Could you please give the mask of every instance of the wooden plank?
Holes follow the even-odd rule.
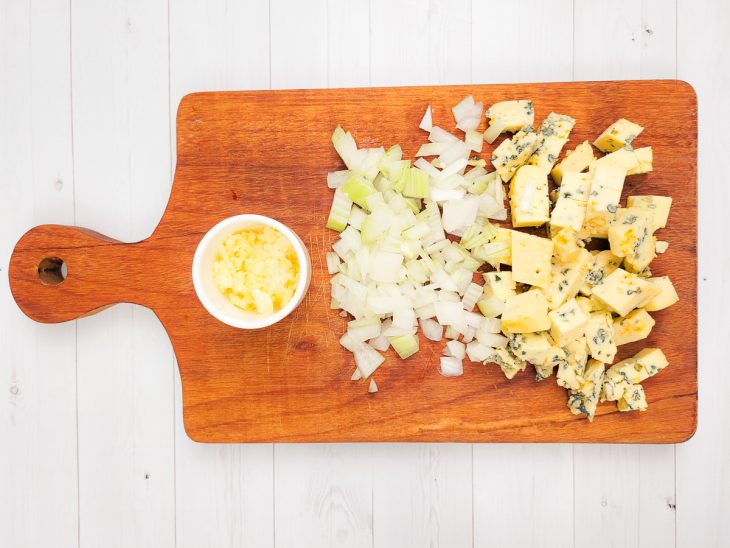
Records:
[[[435,546],[464,547],[473,545],[472,508],[472,444],[375,444],[373,448],[373,545],[380,547],[408,547]]]
[[[574,441],[669,442],[682,440],[695,429],[695,346],[685,345],[673,332],[691,339],[696,332],[694,302],[696,278],[694,223],[696,213],[693,150],[695,96],[685,84],[668,81],[469,86],[196,94],[187,97],[178,114],[178,156],[175,185],[165,218],[152,238],[135,245],[100,243],[80,232],[49,226],[38,228],[21,241],[11,261],[10,279],[18,304],[36,318],[53,321],[121,299],[153,307],[173,340],[183,380],[186,429],[195,439],[210,441],[407,441]],[[548,110],[569,112],[584,123],[574,129],[576,142],[588,137],[593,127],[605,127],[621,113],[647,124],[641,142],[653,144],[655,161],[665,169],[627,180],[625,192],[669,192],[675,199],[674,222],[663,231],[674,252],[657,257],[654,271],[665,272],[671,260],[674,284],[681,295],[689,295],[670,310],[655,314],[663,330],[654,330],[645,343],[622,346],[619,359],[646,345],[661,345],[673,365],[669,372],[647,382],[651,407],[646,413],[624,415],[611,406],[601,406],[596,424],[587,429],[583,419],[565,412],[565,392],[552,383],[536,384],[528,373],[508,382],[496,367],[474,367],[473,373],[450,381],[448,392],[432,358],[441,348],[422,340],[424,351],[404,363],[390,357],[377,376],[381,388],[374,406],[363,385],[353,386],[350,377],[352,359],[337,343],[337,328],[343,321],[327,304],[328,277],[321,263],[315,265],[308,297],[290,318],[262,332],[233,330],[213,321],[194,295],[188,268],[201,234],[221,218],[247,210],[279,218],[299,232],[316,261],[336,236],[324,227],[331,191],[321,184],[328,166],[339,166],[329,140],[333,124],[342,120],[364,144],[400,142],[409,156],[424,138],[414,123],[427,100],[438,106],[441,114],[468,92],[497,99],[523,94],[535,97],[538,120]],[[31,266],[38,252],[50,252],[63,242],[67,259],[89,268],[56,287],[36,283]],[[687,154],[674,156],[676,128],[673,120],[681,115],[687,120]],[[524,391],[536,404],[526,409],[514,394]],[[267,353],[283,359],[280,367],[267,367]],[[287,132],[269,131],[280,120],[288,120]],[[95,277],[105,281],[91,292],[85,284]],[[596,109],[594,98],[597,92],[608,95]],[[165,282],[150,293],[149,287],[164,276]],[[125,272],[108,267],[126,261]],[[393,122],[385,126],[376,123],[385,116]],[[282,208],[277,198],[296,205]],[[171,272],[168,264],[182,265]],[[377,103],[378,109],[362,108]]]
[[[502,446],[475,445],[473,462],[474,522],[474,546],[506,545],[515,546],[567,546],[572,544],[573,526],[573,511],[544,511],[546,507],[557,509],[573,509],[573,451],[570,445],[542,445],[529,447],[519,444],[506,444]],[[472,73],[475,82],[515,82],[537,78],[543,80],[570,80],[572,72],[572,1],[563,1],[547,3],[538,1],[514,2],[504,0],[497,2],[474,2],[472,6]],[[529,40],[516,39],[513,28],[506,24],[493,24],[497,21],[520,21],[520,34],[530,36]]]
[[[372,547],[372,446],[330,444],[316,445],[275,445],[274,499],[275,503],[275,539],[278,546],[320,547],[325,546]],[[271,20],[271,79],[273,87],[290,88],[327,86],[330,81],[346,86],[355,84],[349,79],[354,76],[348,57],[353,54],[354,64],[362,66],[365,62],[362,50],[369,47],[369,18],[364,17],[362,3],[336,3],[320,1],[308,4],[278,0],[272,3]],[[354,52],[344,35],[361,43]],[[349,10],[361,15],[353,17],[345,16]],[[368,76],[362,72],[357,81]]]
[[[575,494],[576,544],[597,543],[602,546],[634,545],[643,546],[673,546],[675,542],[674,512],[669,502],[675,498],[674,447],[606,447],[591,448],[576,445]],[[676,16],[674,3],[661,0],[643,0],[639,3],[626,0],[608,6],[600,2],[578,2],[575,7],[575,34],[574,75],[576,79],[648,78],[673,78],[676,74]],[[621,531],[611,531],[610,520],[618,517],[623,518]],[[657,273],[672,273],[671,269],[662,272],[655,269]],[[603,532],[597,538],[596,529]],[[655,169],[662,169],[658,162]]]
[[[0,343],[4,355],[0,363],[0,437],[3,441],[0,453],[0,543],[4,546],[53,546],[67,548],[78,546],[78,533],[75,322],[59,326],[41,326],[24,317],[15,304],[6,283],[0,283]],[[45,222],[73,223],[73,166],[71,144],[69,2],[46,2],[42,5],[24,1],[0,3],[0,172],[0,273],[4,279],[14,243],[30,225]]]
[[[79,323],[78,334],[80,545],[161,547],[174,545],[174,463],[173,364],[171,348],[154,313],[125,304]],[[170,185],[170,164],[167,25],[167,4],[163,2],[140,3],[120,1],[102,3],[87,1],[74,2],[72,13],[72,49],[77,221],[122,239],[137,240],[150,234],[164,207]],[[123,260],[105,269],[123,273],[128,266]],[[74,267],[69,264],[70,280]]]
[[[472,544],[472,447],[464,444],[408,444],[386,445],[373,445],[373,545],[380,547],[421,546],[466,546]],[[378,1],[372,4],[373,19],[377,24],[371,25],[370,34],[373,68],[377,69],[372,81],[376,84],[402,85],[409,83],[465,83],[470,81],[470,45],[469,20],[471,3],[466,1],[444,1],[430,2],[427,8],[414,10],[409,4]]]
[[[568,81],[572,79],[573,53],[572,26],[573,4],[572,0],[559,0],[548,2],[537,0],[524,0],[517,2],[503,0],[495,2],[473,2],[472,13],[472,79],[475,83],[557,81]]]
[[[574,73],[575,79],[586,80],[676,78],[676,1],[654,0],[619,0],[610,4],[597,1],[577,2],[575,6],[575,42]]]
[[[573,484],[572,479],[573,465],[572,446],[565,444],[534,446],[519,444],[502,445],[474,444],[474,546],[552,547],[572,545],[573,539]]]
[[[184,431],[180,377],[176,373],[175,430],[175,452],[176,544],[178,548],[190,547],[247,546],[265,547],[274,545],[273,448],[272,444],[250,445],[235,444],[213,445],[193,443]],[[170,105],[172,120],[182,96],[193,91],[207,89],[260,89],[269,87],[269,3],[265,0],[243,4],[220,1],[201,2],[186,0],[175,0],[170,5],[171,100]]]
[[[350,547],[373,547],[372,488],[372,444],[299,444],[295,446],[277,443],[274,447],[275,455],[275,486],[276,546],[323,547],[327,546]]]
[[[387,0],[373,0],[371,4],[372,38],[371,49],[371,85],[380,86],[405,85],[462,84],[472,81],[470,62],[471,1],[466,0],[438,0],[429,2],[425,7],[406,2],[391,2]]]
[[[722,141],[714,138],[726,130],[730,121],[727,94],[730,71],[727,61],[727,52],[730,45],[727,22],[730,18],[730,6],[725,2],[694,4],[685,0],[678,0],[678,77],[689,81],[696,89],[699,101],[699,118],[703,136],[699,153],[699,172],[702,182],[698,191],[702,214],[699,224],[699,324],[699,360],[701,364],[699,412],[700,420],[698,431],[693,439],[677,448],[677,546],[684,548],[696,546],[719,547],[725,545],[730,537],[730,523],[719,509],[725,508],[730,485],[730,433],[727,423],[730,407],[727,395],[730,390],[730,370],[725,366],[730,348],[727,323],[723,318],[730,305],[730,283],[727,275],[730,253],[727,245],[719,245],[718,234],[728,233],[726,205],[730,199],[730,191],[723,177],[715,176],[717,166],[724,153]]]

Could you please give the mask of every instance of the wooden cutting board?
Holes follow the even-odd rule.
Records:
[[[18,242],[9,266],[11,290],[21,310],[38,322],[63,322],[87,315],[120,301],[151,307],[162,322],[174,346],[182,380],[185,430],[192,439],[203,442],[342,441],[583,442],[673,443],[686,440],[695,432],[697,416],[696,283],[697,194],[696,189],[697,102],[693,88],[679,81],[610,82],[198,93],[184,97],[177,114],[177,164],[171,196],[160,224],[148,240],[124,244],[83,228],[46,225],[33,228]],[[536,384],[532,366],[509,382],[497,366],[466,363],[463,377],[446,379],[437,372],[441,345],[421,339],[421,353],[403,362],[391,352],[375,376],[381,391],[371,396],[364,382],[352,383],[353,357],[337,344],[346,321],[329,308],[330,286],[324,256],[338,235],[324,228],[332,193],[326,186],[325,175],[343,165],[331,146],[330,135],[337,123],[353,133],[361,147],[400,144],[410,159],[427,136],[417,126],[427,104],[433,107],[434,123],[450,130],[455,125],[449,108],[469,93],[486,104],[517,98],[534,99],[537,124],[551,111],[570,115],[578,120],[566,150],[594,137],[621,116],[646,126],[635,145],[653,145],[655,172],[627,178],[623,198],[632,193],[672,195],[674,201],[668,227],[658,235],[671,243],[668,251],[652,263],[653,273],[670,275],[682,300],[674,307],[653,314],[657,323],[648,340],[620,347],[619,360],[646,346],[660,346],[669,358],[670,367],[644,384],[650,406],[648,412],[618,413],[614,404],[601,404],[593,424],[568,412],[566,392],[551,379]],[[266,330],[252,332],[233,329],[209,316],[192,290],[191,265],[195,248],[205,232],[222,219],[242,212],[272,216],[293,228],[308,246],[314,267],[307,298],[289,318]],[[44,258],[61,258],[69,271],[64,282],[54,285],[58,262],[46,261],[38,271]],[[481,156],[488,158],[493,147],[487,145]]]

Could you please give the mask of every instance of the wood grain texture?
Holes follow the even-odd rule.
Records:
[[[0,518],[0,545],[10,547],[54,546],[60,548],[76,548],[79,538],[77,433],[76,424],[76,322],[58,326],[39,325],[25,318],[14,303],[6,277],[13,245],[29,226],[44,222],[74,223],[74,197],[69,50],[69,4],[66,0],[40,3],[27,1],[0,2],[0,350]]]
[[[674,81],[649,81],[254,92],[200,93],[186,96],[178,111],[178,156],[173,190],[163,219],[151,238],[135,245],[100,240],[72,228],[40,227],[29,232],[19,243],[10,265],[11,288],[18,303],[28,315],[40,321],[63,321],[115,301],[132,301],[152,308],[165,326],[175,348],[182,378],[186,432],[195,440],[214,442],[269,441],[550,441],[681,442],[693,434],[696,420],[696,308],[696,96],[689,85]],[[551,111],[570,113],[579,121],[571,137],[574,143],[590,138],[621,115],[647,126],[639,141],[654,146],[656,172],[627,179],[624,196],[634,193],[665,193],[676,198],[669,226],[661,236],[671,242],[670,252],[659,257],[652,266],[656,273],[670,272],[682,300],[674,308],[656,313],[657,327],[648,340],[623,347],[619,359],[648,344],[662,347],[673,367],[646,385],[651,408],[646,413],[620,414],[611,406],[602,406],[593,425],[566,412],[564,391],[551,382],[537,385],[528,373],[508,382],[495,367],[471,366],[462,378],[446,380],[439,375],[435,363],[438,347],[422,342],[423,351],[407,363],[390,358],[376,375],[382,390],[374,397],[349,380],[352,359],[336,343],[345,321],[328,308],[328,279],[322,257],[336,235],[323,228],[331,197],[323,176],[340,165],[328,137],[337,122],[352,130],[361,146],[402,144],[406,155],[412,155],[424,137],[414,124],[427,102],[434,107],[435,123],[450,124],[448,107],[469,93],[492,102],[525,95],[535,100],[538,120]],[[203,309],[194,294],[189,272],[194,249],[204,232],[222,218],[242,212],[267,214],[294,228],[309,247],[314,269],[311,288],[302,305],[286,320],[264,332],[243,332],[216,323]],[[69,279],[58,287],[39,284],[35,270],[39,258],[48,254],[68,259]],[[675,119],[685,119],[683,154],[676,153]],[[101,286],[82,283],[98,277],[115,282]],[[109,271],[124,263],[125,273]]]

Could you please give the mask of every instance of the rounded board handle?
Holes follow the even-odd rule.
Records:
[[[29,230],[17,243],[10,260],[9,277],[11,292],[21,310],[32,319],[44,323],[53,323],[71,320],[97,312],[110,305],[122,302],[145,304],[145,288],[153,287],[144,267],[143,243],[123,243],[90,230],[82,228],[57,225],[42,225]]]

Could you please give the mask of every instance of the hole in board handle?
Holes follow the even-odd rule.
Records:
[[[63,282],[66,278],[68,273],[66,263],[61,259],[57,257],[46,257],[39,262],[38,269],[38,276],[40,281],[45,285],[57,285]]]

